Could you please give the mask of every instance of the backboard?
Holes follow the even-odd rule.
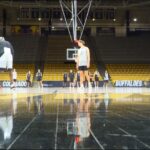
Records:
[[[77,58],[77,53],[78,49],[74,48],[67,48],[66,57],[67,60],[71,61],[75,61],[76,56]]]

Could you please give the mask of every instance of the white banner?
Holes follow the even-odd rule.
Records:
[[[144,86],[143,81],[139,80],[118,80],[115,82],[115,86],[118,87],[143,87]]]
[[[25,81],[17,81],[16,83],[16,87],[27,87],[27,82]],[[2,81],[1,83],[2,87],[10,87],[10,83],[11,85],[10,81]]]

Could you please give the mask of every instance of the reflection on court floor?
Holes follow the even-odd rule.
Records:
[[[14,90],[6,89],[1,89],[0,99],[1,103],[0,108],[0,148],[13,149],[79,149],[150,149],[150,101],[149,89],[133,89],[130,88],[118,89],[113,88],[106,91],[101,88],[89,93],[88,92],[82,93],[77,93],[76,89],[69,91],[69,89],[52,89],[48,88],[43,90],[37,89],[18,89]]]

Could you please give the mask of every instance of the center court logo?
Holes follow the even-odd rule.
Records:
[[[16,83],[16,87],[27,87],[27,85],[26,81],[17,81]],[[10,87],[10,83],[11,84],[9,81],[3,81],[2,84],[3,87]]]

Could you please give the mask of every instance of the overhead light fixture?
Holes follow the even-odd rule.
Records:
[[[63,18],[61,16],[60,21],[63,21]]]
[[[136,22],[137,22],[137,18],[133,18],[133,21]]]
[[[54,26],[51,27],[53,31],[55,28]]]
[[[80,26],[78,26],[77,28],[79,31],[80,27]]]
[[[92,21],[95,21],[95,18],[92,18]]]
[[[114,17],[113,21],[115,22],[116,20]]]
[[[42,20],[40,16],[38,19],[38,21],[41,21]]]

